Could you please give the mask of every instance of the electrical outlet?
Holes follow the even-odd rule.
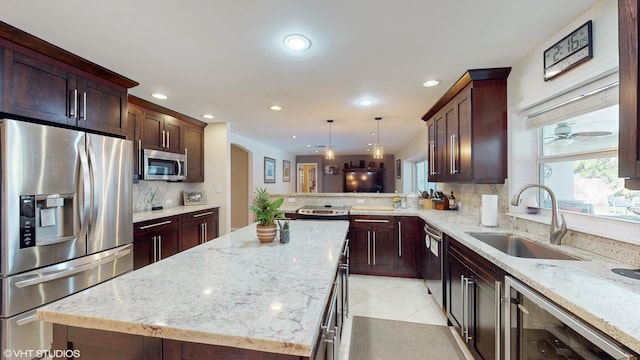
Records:
[[[290,203],[294,203],[296,202],[296,198],[291,197],[286,200]]]
[[[363,199],[356,199],[356,204],[364,204],[365,202],[365,200]]]
[[[168,206],[172,205],[172,200],[168,199],[166,201],[165,199],[165,204]]]

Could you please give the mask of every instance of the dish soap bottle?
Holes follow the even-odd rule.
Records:
[[[396,190],[395,193],[393,197],[393,208],[400,208],[401,204],[401,198],[398,194]]]
[[[449,210],[456,210],[457,208],[456,200],[452,189],[449,199]]]

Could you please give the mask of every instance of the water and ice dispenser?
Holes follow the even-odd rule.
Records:
[[[56,243],[68,240],[74,238],[74,205],[73,207],[74,194],[41,194],[37,195],[20,195],[20,249],[26,248]]]

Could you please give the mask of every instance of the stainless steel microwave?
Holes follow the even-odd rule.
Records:
[[[186,158],[186,154],[173,153],[147,149],[143,149],[143,180],[154,180],[177,181],[186,180],[187,171],[186,167],[187,163]]]

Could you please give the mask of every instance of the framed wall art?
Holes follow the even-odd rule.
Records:
[[[290,182],[291,166],[291,162],[286,160],[283,160],[283,182]]]
[[[267,157],[264,157],[264,183],[275,183],[276,178],[275,159]]]

